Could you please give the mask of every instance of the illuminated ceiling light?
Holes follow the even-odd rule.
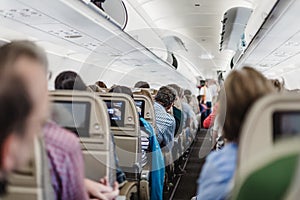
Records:
[[[214,55],[213,55],[209,53],[207,54],[203,54],[198,57],[201,59],[206,60],[210,60],[214,58]]]

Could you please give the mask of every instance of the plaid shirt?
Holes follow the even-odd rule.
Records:
[[[167,146],[170,151],[172,148],[173,143],[176,124],[174,117],[170,115],[170,114],[166,112],[165,108],[161,105],[159,103],[155,102],[154,104],[155,116],[157,129],[158,133],[157,137],[159,144],[160,142],[161,147],[166,146]]]
[[[85,200],[89,198],[85,189],[84,180],[84,166],[82,154],[80,146],[79,139],[72,133],[60,127],[56,124],[50,121],[44,128],[44,136],[46,148],[49,160],[50,170],[52,185],[54,189],[56,197],[55,200]]]

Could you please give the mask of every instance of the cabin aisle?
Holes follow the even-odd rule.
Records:
[[[200,148],[202,152],[204,150],[206,151],[210,149],[209,135],[207,134],[207,130],[205,129],[201,129],[199,133],[198,133],[196,137],[197,137],[193,145],[192,144],[190,155],[185,168],[186,172],[186,174],[182,175],[178,185],[174,194],[173,200],[188,200],[195,196],[197,188],[197,180],[202,167],[205,161],[205,158],[201,159],[200,160],[199,155]],[[204,147],[201,147],[203,143]]]

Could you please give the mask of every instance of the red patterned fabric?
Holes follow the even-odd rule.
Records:
[[[52,185],[56,194],[56,200],[84,200],[89,199],[84,185],[84,166],[82,154],[80,146],[79,139],[72,133],[60,127],[56,123],[50,122],[44,127],[44,136],[46,148],[49,160],[50,169]]]

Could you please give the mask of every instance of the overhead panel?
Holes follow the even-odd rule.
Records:
[[[0,38],[10,40],[17,39],[32,39],[43,46],[48,52],[48,56],[54,59],[50,68],[56,72],[68,69],[79,72],[83,72],[85,80],[93,81],[97,78],[101,78],[105,80],[109,77],[117,75],[116,71],[127,73],[132,73],[130,77],[135,77],[136,69],[143,68],[143,73],[150,79],[159,75],[163,74],[174,79],[185,83],[183,87],[190,87],[187,79],[171,68],[172,67],[160,59],[114,24],[106,19],[96,11],[87,5],[86,2],[78,0],[53,0],[49,1],[31,0],[2,0],[0,3],[0,9],[1,27]],[[161,79],[161,84],[167,84],[169,79]],[[129,84],[137,80],[132,79]]]
[[[234,7],[225,12],[224,16],[222,21],[223,25],[221,36],[220,49],[221,50],[229,49],[234,51],[238,50],[238,46],[243,35],[248,21],[252,13],[252,9],[244,7]]]

